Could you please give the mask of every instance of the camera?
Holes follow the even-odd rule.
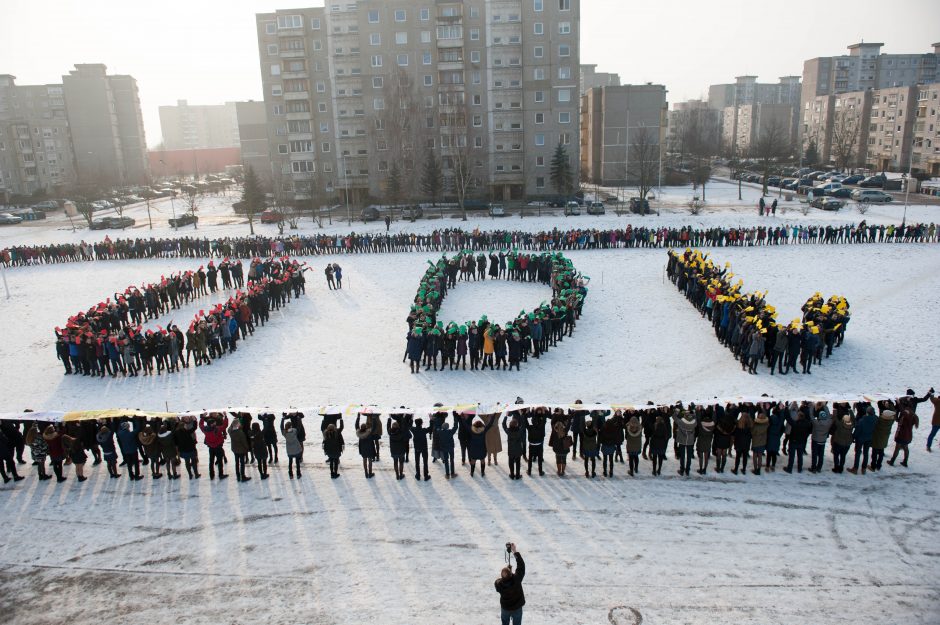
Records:
[[[508,541],[505,545],[507,554],[508,553],[511,553],[512,548],[512,544],[509,542]]]

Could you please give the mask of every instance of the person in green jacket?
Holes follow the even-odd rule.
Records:
[[[767,446],[769,423],[769,417],[761,410],[753,420],[751,428],[751,434],[753,473],[760,476],[764,456]]]
[[[872,453],[870,465],[870,470],[877,471],[881,469],[885,454],[885,448],[887,447],[896,416],[896,412],[887,408],[882,410],[878,420],[877,420],[872,438]]]

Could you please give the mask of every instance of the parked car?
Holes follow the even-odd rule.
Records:
[[[822,176],[826,175],[827,172],[823,171],[814,171],[807,175],[806,177],[813,181],[818,181]]]
[[[419,206],[410,206],[402,209],[401,215],[403,220],[405,219],[413,221],[417,219],[423,218],[423,209]]]
[[[880,175],[869,176],[865,178],[857,184],[859,187],[868,188],[882,188],[886,181],[886,176]]]
[[[850,175],[843,179],[841,181],[843,185],[853,185],[857,184],[862,181],[866,177],[861,175],[856,174],[854,175]]]
[[[893,200],[892,196],[879,190],[863,189],[857,189],[853,191],[851,196],[853,200],[860,202],[875,203],[889,203]]]
[[[847,187],[843,186],[842,187],[834,190],[827,194],[829,197],[838,198],[850,198],[853,190]]]
[[[770,176],[767,178],[767,182],[768,186],[773,186],[778,187],[780,186],[781,178],[778,176]]]
[[[825,196],[823,197],[818,197],[810,202],[810,206],[824,210],[830,210],[837,211],[845,206],[845,201],[843,200]]]
[[[32,208],[46,212],[60,209],[58,202],[52,200],[48,200],[35,204]]]
[[[490,204],[488,210],[490,217],[502,217],[506,216],[506,212],[504,206],[501,204]]]
[[[886,191],[891,190],[895,191],[899,191],[903,190],[904,186],[905,179],[899,178],[886,179],[882,188]]]
[[[126,216],[122,217],[109,216],[93,220],[90,226],[90,229],[95,230],[118,228],[122,229],[133,226],[136,223],[134,219]]]
[[[263,224],[267,224],[276,223],[284,219],[284,215],[279,211],[275,209],[267,209],[263,211],[260,217],[260,222]]]
[[[828,182],[814,187],[814,192],[821,193],[825,195],[829,195],[833,191],[842,188],[841,183],[835,182]]]
[[[787,190],[796,191],[800,184],[798,179],[788,179],[782,183],[782,187]]]
[[[198,221],[198,216],[194,215],[190,213],[186,213],[178,217],[169,219],[169,226],[176,228],[192,224],[196,224]]]
[[[129,195],[124,198],[125,204],[129,204],[141,202],[145,199],[137,195]]]
[[[577,202],[572,200],[567,202],[565,206],[564,213],[565,216],[576,216],[580,215],[580,206]]]
[[[587,208],[587,215],[605,215],[605,207],[603,202],[596,201],[590,203]]]
[[[650,208],[649,201],[645,199],[641,199],[637,197],[631,197],[630,200],[630,209],[632,212],[645,214],[650,212]]]
[[[474,210],[488,210],[488,202],[478,199],[464,199],[464,209],[469,211]]]
[[[360,214],[360,219],[364,222],[372,221],[380,219],[381,215],[381,211],[375,206],[368,206],[363,208]]]
[[[10,225],[22,223],[23,219],[21,217],[15,216],[9,213],[0,213],[0,224],[5,225]]]

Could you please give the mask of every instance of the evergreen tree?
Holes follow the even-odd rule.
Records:
[[[440,164],[432,150],[428,150],[421,181],[421,187],[424,192],[432,202],[432,205],[436,205],[442,191],[444,185],[442,170]]]
[[[820,159],[817,144],[815,140],[811,139],[807,146],[804,158],[806,165],[812,167],[818,163]]]
[[[566,195],[570,194],[573,184],[573,173],[566,146],[559,141],[552,158],[550,172],[550,178],[553,186],[558,194]]]
[[[246,214],[248,218],[250,229],[250,233],[254,235],[253,224],[254,216],[259,211],[263,211],[265,204],[265,197],[256,174],[250,165],[246,171],[242,197],[241,201],[245,209]]]

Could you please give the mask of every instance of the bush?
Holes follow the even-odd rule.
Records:
[[[692,215],[699,215],[703,210],[705,206],[705,202],[701,200],[696,196],[691,199],[687,204],[688,212]]]
[[[857,202],[856,205],[857,209],[860,214],[865,215],[870,207],[870,204],[867,202]]]

